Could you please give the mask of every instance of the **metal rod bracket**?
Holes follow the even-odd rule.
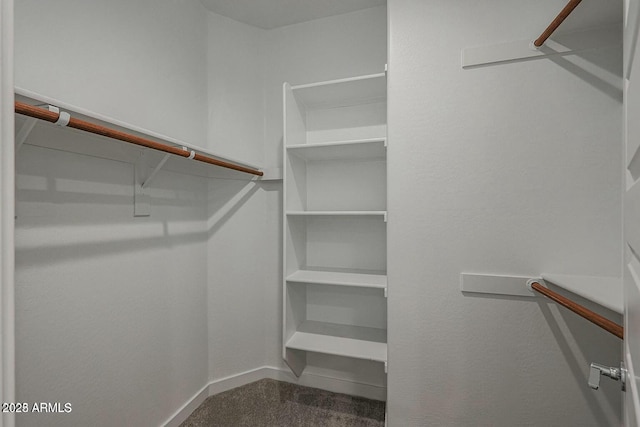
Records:
[[[170,158],[171,154],[166,154],[163,158],[154,169],[148,176],[141,185],[142,189],[145,189],[155,177],[156,175],[164,165],[167,161]]]
[[[150,216],[150,198],[147,190],[143,185],[149,181],[147,177],[148,169],[148,155],[146,151],[143,151],[137,160],[134,165],[134,217],[146,217]]]
[[[16,141],[16,152],[18,152],[23,144],[25,143],[38,121],[38,119],[34,118],[28,117],[18,132],[15,139]]]

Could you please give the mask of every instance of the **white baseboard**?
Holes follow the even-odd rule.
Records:
[[[166,427],[177,427],[188,418],[188,416],[204,402],[209,395],[208,391],[209,389],[209,384],[207,384],[190,399],[179,409],[161,426]]]
[[[270,378],[266,372],[266,367],[262,367],[219,379],[211,381],[208,386],[209,396],[212,396],[247,384],[266,378]]]
[[[217,394],[266,378],[334,392],[364,397],[377,400],[386,400],[386,387],[349,381],[341,379],[313,374],[304,374],[299,379],[286,369],[268,366],[258,368],[212,381],[199,391],[164,423],[162,427],[178,427],[208,397]]]
[[[266,378],[292,383],[308,387],[316,388],[333,392],[363,397],[376,400],[386,401],[386,387],[357,382],[331,377],[314,374],[303,373],[298,379],[290,370],[286,369],[266,366],[262,368],[266,371]]]

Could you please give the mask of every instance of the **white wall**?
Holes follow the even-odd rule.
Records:
[[[265,213],[265,192],[264,185],[239,181],[213,182],[209,185],[208,219],[208,279],[209,377],[214,380],[252,370],[265,365],[264,351],[265,339],[277,339],[272,335],[266,335],[264,316],[271,308],[265,302],[265,269],[270,256],[265,249],[266,222]]]
[[[25,416],[18,419],[18,425],[160,425],[208,382],[207,297],[207,180],[162,171],[151,186],[151,218],[133,218],[133,169],[132,165],[25,145],[18,156],[17,288],[17,391],[19,401],[71,402],[73,407],[72,415]],[[206,12],[198,2],[188,0],[83,2],[64,0],[45,2],[25,0],[16,5],[16,85],[139,126],[203,146],[207,135]],[[39,124],[27,143],[42,140],[84,139],[89,137]]]
[[[599,392],[587,388],[588,364],[594,360],[615,366],[620,361],[620,341],[574,315],[542,300],[463,295],[459,290],[460,272],[530,275],[548,272],[591,275],[620,275],[621,258],[621,92],[596,76],[621,72],[621,51],[616,48],[573,57],[557,58],[463,70],[459,65],[462,48],[532,38],[542,31],[565,2],[555,0],[472,2],[390,0],[389,117],[389,243],[389,424],[395,426],[453,425],[532,426],[555,425],[605,426],[620,425],[620,384],[604,381]]]
[[[167,173],[158,175],[151,189],[152,217],[133,218],[133,168],[128,164],[25,145],[18,155],[17,241],[16,246],[17,399],[21,402],[71,402],[73,410],[70,414],[52,415],[29,414],[17,417],[19,426],[120,425],[154,426],[165,421],[206,383],[207,372],[206,285],[206,183],[203,179]],[[88,137],[40,123],[31,136],[32,140]]]
[[[243,181],[211,180],[208,187],[208,246],[207,250],[208,288],[209,378],[215,380],[264,366],[265,314],[270,308],[264,303],[265,273],[271,258],[265,251],[266,223],[266,184]],[[263,133],[264,125],[262,80],[261,43],[265,31],[212,13],[207,12],[208,35],[209,143],[211,148],[223,154],[259,164],[263,164]]]
[[[265,115],[265,167],[282,167],[282,83],[300,84],[382,72],[386,63],[386,7],[382,6],[266,31],[263,43]],[[267,308],[265,317],[266,364],[288,370],[282,359],[282,288],[281,253],[282,189],[279,185],[276,191],[267,192],[268,247],[263,255],[266,265],[270,266],[266,277],[266,290],[264,303]],[[306,373],[383,386],[386,380],[382,364],[309,353]]]
[[[15,38],[16,86],[34,91],[77,106],[200,146],[206,146],[207,81],[206,76],[206,11],[199,2],[190,0],[85,1],[69,0],[42,1],[36,0],[22,0],[15,5]]]
[[[261,57],[261,44],[265,31],[207,11],[207,66],[208,102],[208,147],[218,153],[259,165],[263,165],[263,145],[264,113],[263,90],[263,71]]]

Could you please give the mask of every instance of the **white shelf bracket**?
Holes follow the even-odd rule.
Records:
[[[149,168],[148,163],[149,150],[144,150],[134,165],[134,184],[135,188],[134,197],[134,217],[143,217],[150,216],[150,198],[148,192],[148,187],[157,174],[169,159],[172,154],[166,154],[149,174],[148,172]]]
[[[150,205],[148,191],[142,186],[149,181],[147,177],[148,165],[148,158],[147,151],[143,151],[140,155],[134,166],[134,217],[146,217],[150,216]]]
[[[25,143],[38,121],[38,119],[29,117],[20,129],[17,134],[15,139],[16,141],[16,152],[18,152],[23,144]]]
[[[145,189],[155,177],[156,175],[159,171],[164,165],[167,161],[171,155],[172,154],[166,154],[163,158],[149,175],[144,181],[141,185],[142,189]]]

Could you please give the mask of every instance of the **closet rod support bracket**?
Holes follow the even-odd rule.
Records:
[[[18,152],[24,143],[25,143],[38,121],[38,119],[34,118],[28,117],[18,132],[15,139],[16,143],[16,152]]]
[[[155,177],[156,175],[168,160],[170,158],[171,154],[166,154],[158,164],[148,176],[141,185],[142,189],[144,189],[148,187],[148,186]],[[143,172],[145,171],[140,171]]]
[[[150,216],[150,198],[147,190],[144,185],[150,183],[148,172],[148,153],[146,149],[139,156],[134,165],[134,217],[146,217]]]

